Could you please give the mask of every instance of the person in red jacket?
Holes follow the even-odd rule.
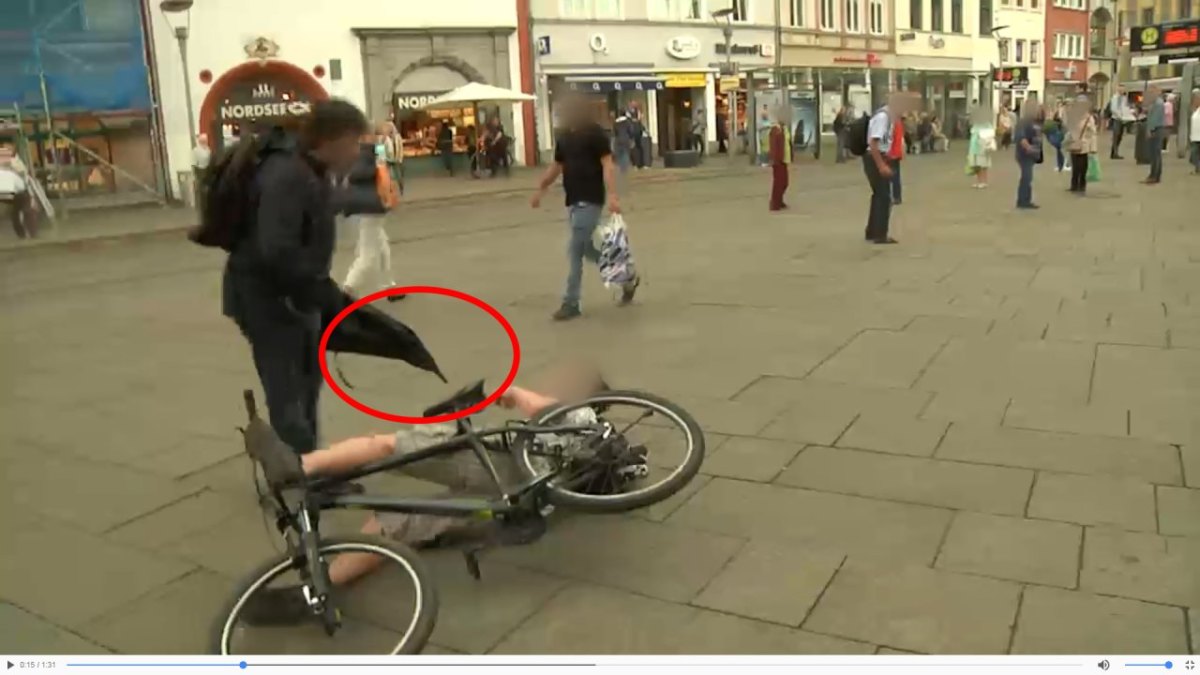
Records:
[[[891,183],[891,193],[893,205],[900,205],[902,201],[901,162],[903,158],[906,144],[903,140],[905,136],[904,124],[902,119],[898,118],[894,120],[893,139],[902,139],[893,142],[887,154],[888,163],[892,170]]]
[[[788,171],[792,156],[792,145],[790,129],[790,112],[785,106],[778,112],[776,122],[772,126],[769,133],[768,159],[772,170],[772,186],[769,207],[771,211],[778,211],[789,207],[783,200],[789,184],[789,178]]]

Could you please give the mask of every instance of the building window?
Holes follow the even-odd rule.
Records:
[[[1080,10],[1086,10],[1086,5],[1085,0],[1053,0],[1053,5],[1057,7]]]
[[[802,27],[806,26],[806,19],[805,12],[806,0],[790,0],[790,26]]]
[[[1180,19],[1184,19],[1192,17],[1192,4],[1191,0],[1179,0],[1179,11],[1177,15]]]
[[[845,0],[844,8],[845,14],[845,31],[853,33],[861,33],[860,0]]]
[[[1004,38],[999,41],[999,50],[1000,60],[1002,64],[1009,63],[1010,45],[1010,39]]]
[[[733,21],[744,22],[750,21],[750,15],[748,9],[748,0],[730,0],[730,7],[734,10],[731,18]]]
[[[1026,41],[1022,39],[1019,39],[1015,41],[1016,52],[1015,50],[1015,63],[1024,63],[1024,54]]]
[[[649,0],[650,18],[665,20],[699,20],[708,18],[704,9],[704,0]]]
[[[943,0],[931,0],[931,30],[937,32],[942,32],[944,29],[944,9]]]
[[[884,0],[869,0],[869,27],[870,33],[877,35],[881,35],[885,33],[884,20]]]
[[[951,0],[951,32],[958,33],[963,33],[963,0]]]
[[[923,28],[923,22],[922,13],[924,0],[910,0],[910,28],[919,30]]]
[[[561,14],[565,18],[600,19],[613,18],[621,18],[621,0],[561,0]]]
[[[1029,63],[1032,65],[1038,65],[1041,59],[1040,53],[1041,51],[1041,40],[1031,40],[1029,50]]]
[[[1142,25],[1147,25],[1154,24],[1154,8],[1152,7],[1142,8]]]
[[[1024,4],[1024,0],[1016,0],[1015,5],[1016,3],[1016,7],[1021,8],[1023,8],[1025,3]]]
[[[1040,0],[1030,0],[1030,5],[1031,9],[1035,9],[1035,10],[1040,8]]]
[[[979,35],[990,35],[993,27],[993,19],[992,4],[991,0],[980,0],[979,9]]]
[[[1054,57],[1061,59],[1073,59],[1082,60],[1084,57],[1083,36],[1078,34],[1056,33],[1055,36]]]
[[[835,0],[820,0],[820,27],[825,30],[834,30],[836,26],[836,4]]]

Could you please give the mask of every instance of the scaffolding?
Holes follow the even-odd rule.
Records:
[[[0,115],[0,140],[13,141],[42,192],[57,200],[59,215],[65,215],[68,204],[152,202],[164,203],[156,118],[152,99],[141,3],[137,0],[27,0],[0,3]]]

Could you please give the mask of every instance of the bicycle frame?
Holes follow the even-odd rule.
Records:
[[[306,505],[316,510],[335,509],[366,509],[382,512],[422,514],[444,516],[480,516],[493,517],[528,511],[530,507],[520,499],[559,475],[557,469],[509,490],[502,482],[482,439],[510,434],[549,434],[598,430],[597,425],[574,425],[542,426],[520,425],[475,431],[469,421],[458,421],[459,434],[448,440],[411,452],[363,465],[347,473],[314,478],[307,483]],[[328,488],[377,473],[396,469],[437,456],[463,451],[468,448],[472,449],[489,474],[497,493],[497,498],[395,498],[367,495],[328,494]]]

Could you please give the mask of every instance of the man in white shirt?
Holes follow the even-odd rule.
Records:
[[[1116,92],[1110,100],[1108,105],[1110,121],[1112,128],[1112,144],[1110,152],[1110,159],[1124,159],[1119,154],[1119,148],[1125,129],[1126,125],[1134,121],[1134,115],[1133,111],[1123,87],[1118,87]]]
[[[11,146],[3,145],[0,149],[0,201],[10,204],[11,223],[17,235],[21,239],[36,237],[33,204],[24,168]]]
[[[1193,166],[1193,175],[1200,175],[1200,88],[1192,89],[1191,96],[1191,114],[1189,120],[1190,159]]]
[[[204,190],[207,171],[211,162],[211,151],[207,134],[201,134],[197,135],[196,144],[192,152],[193,186],[197,209],[203,203],[206,196]]]

